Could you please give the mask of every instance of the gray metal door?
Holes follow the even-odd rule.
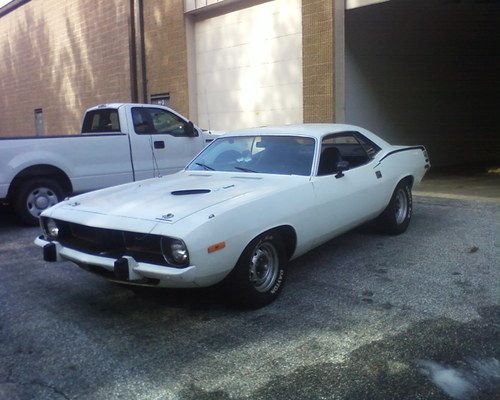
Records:
[[[35,112],[35,123],[36,135],[39,136],[43,136],[45,132],[44,131],[44,126],[43,113],[42,109],[35,109],[34,114]]]

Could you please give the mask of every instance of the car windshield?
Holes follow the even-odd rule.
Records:
[[[187,170],[208,170],[213,171],[250,172],[274,174],[310,176],[315,144],[314,138],[293,136],[269,136],[249,136],[227,137],[218,138],[187,166]]]

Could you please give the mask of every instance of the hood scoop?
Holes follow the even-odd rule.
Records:
[[[172,191],[171,194],[175,196],[189,195],[204,194],[209,193],[212,191],[208,189],[187,189],[185,190],[180,190]]]

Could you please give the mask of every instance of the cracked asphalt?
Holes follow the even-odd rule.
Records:
[[[232,306],[215,289],[154,292],[148,297],[138,297],[128,290],[85,272],[69,262],[57,264],[45,263],[38,248],[32,244],[39,229],[19,227],[8,210],[0,212],[0,399],[305,399],[496,399],[500,392],[500,306],[498,205],[478,202],[415,197],[413,219],[407,232],[395,237],[378,235],[369,227],[363,227],[333,240],[289,264],[289,277],[282,295],[275,303],[256,311],[242,311]],[[478,360],[486,360],[487,368],[478,368]]]

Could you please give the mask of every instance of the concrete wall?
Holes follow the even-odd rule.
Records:
[[[380,134],[390,142],[397,144],[423,144],[428,147],[433,165],[440,165],[500,161],[500,125],[498,115],[500,107],[500,83],[498,69],[500,62],[500,37],[498,29],[500,25],[500,4],[468,1],[455,2],[439,0],[413,2],[409,1],[393,1],[346,11],[346,122],[362,125]]]
[[[42,107],[46,134],[69,134],[78,132],[83,111],[90,106],[103,102],[130,101],[129,31],[128,26],[129,2],[125,0],[33,0],[0,17],[0,136],[35,135],[34,110]]]

